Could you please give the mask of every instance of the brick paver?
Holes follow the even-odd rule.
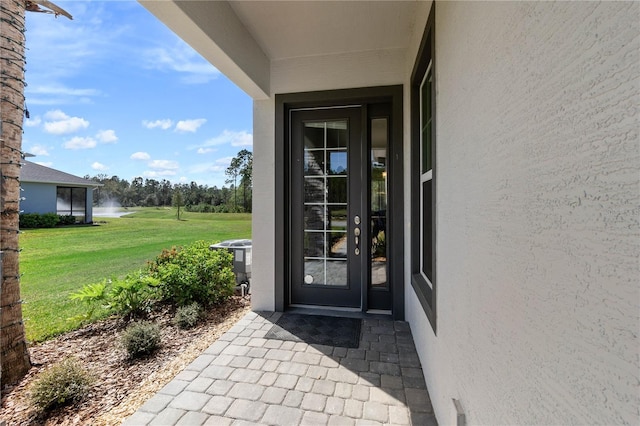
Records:
[[[337,425],[343,426],[363,424],[420,425],[437,425],[425,383],[421,367],[408,324],[388,319],[364,318],[359,348],[346,348],[267,339],[266,334],[281,313],[248,313],[235,325],[125,421],[124,425],[231,425],[256,424],[289,426],[302,424]]]

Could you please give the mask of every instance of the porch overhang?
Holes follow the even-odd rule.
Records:
[[[255,100],[272,98],[275,94],[314,90],[328,90],[369,86],[379,86],[401,84],[406,73],[408,47],[416,32],[416,18],[425,13],[429,2],[401,1],[318,2],[312,1],[220,1],[138,0],[142,5]]]
[[[139,0],[141,4],[220,71],[254,99],[267,99],[270,92],[270,61],[253,37],[237,16],[228,2],[224,1],[175,1]]]

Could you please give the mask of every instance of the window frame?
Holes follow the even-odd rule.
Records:
[[[69,211],[70,215],[78,218],[82,216],[82,222],[86,222],[87,212],[87,196],[88,192],[86,187],[58,186],[56,188],[56,204],[61,190],[69,190]],[[79,206],[78,208],[74,208],[74,196],[79,192],[82,194],[83,206]],[[61,210],[56,207],[56,214],[61,215],[66,215],[67,210]],[[80,213],[82,208],[82,215],[77,215],[73,213]]]
[[[426,315],[434,332],[437,333],[436,295],[437,291],[436,266],[436,198],[437,194],[436,187],[437,172],[436,151],[436,88],[435,27],[435,1],[429,15],[411,77],[411,153],[411,223],[418,228],[411,235],[411,284]],[[423,84],[430,71],[432,80],[431,100],[431,127],[430,131],[431,139],[430,153],[431,157],[431,169],[423,171],[422,158],[422,90]],[[431,181],[431,200],[429,208],[431,227],[431,280],[423,272],[423,219],[424,215],[423,204],[423,184]]]

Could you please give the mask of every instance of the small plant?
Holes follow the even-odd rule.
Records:
[[[160,327],[156,324],[149,322],[138,322],[130,325],[124,332],[121,338],[121,342],[127,351],[130,358],[137,358],[151,354],[154,351],[159,347],[161,338]]]
[[[175,325],[182,329],[188,329],[193,327],[196,325],[202,314],[202,309],[199,304],[194,302],[194,303],[184,306],[178,308],[174,317],[173,321]]]
[[[106,303],[107,292],[106,291],[109,281],[105,280],[102,283],[84,285],[81,290],[73,293],[69,296],[71,300],[78,300],[88,306],[87,312],[70,319],[82,322],[91,320],[96,309]]]
[[[91,376],[82,367],[79,361],[73,358],[67,358],[41,374],[34,382],[31,386],[31,400],[33,404],[38,410],[47,411],[57,407],[76,402],[84,398],[88,392],[93,381]]]

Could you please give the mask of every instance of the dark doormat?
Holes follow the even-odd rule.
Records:
[[[353,348],[357,348],[359,344],[361,325],[361,319],[335,317],[314,315],[290,314],[285,313],[281,316],[267,333],[265,337],[266,338],[288,341],[303,342],[310,344],[317,344],[340,347]]]

